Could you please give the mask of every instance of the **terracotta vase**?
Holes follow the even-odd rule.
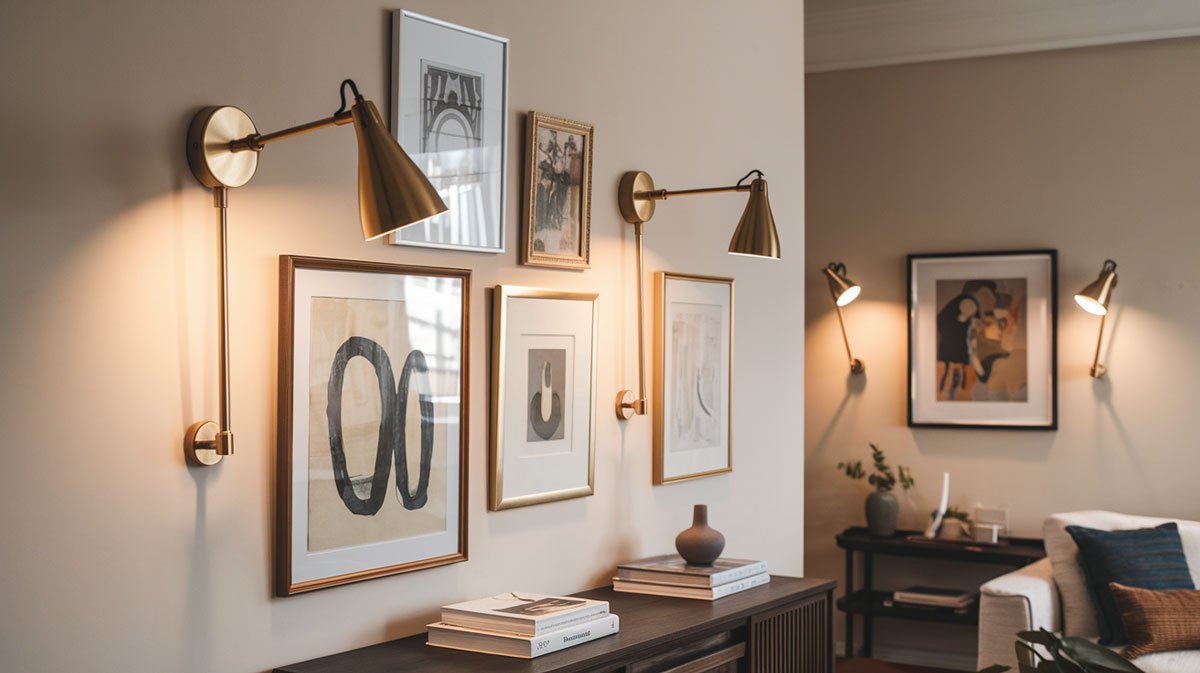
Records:
[[[719,532],[708,526],[707,512],[707,505],[697,504],[694,508],[693,525],[679,534],[676,538],[675,543],[678,552],[689,564],[707,566],[711,566],[719,557],[725,546],[724,536]]]

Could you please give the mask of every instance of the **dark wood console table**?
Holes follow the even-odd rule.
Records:
[[[836,537],[837,545],[845,550],[845,595],[837,601],[837,608],[846,613],[845,656],[853,656],[855,635],[854,616],[860,615],[863,622],[863,655],[871,657],[873,645],[873,618],[882,617],[968,625],[978,625],[978,600],[963,614],[887,604],[892,596],[891,591],[874,590],[874,555],[888,555],[996,565],[1019,568],[1046,557],[1042,539],[1024,538],[1004,538],[1001,546],[978,545],[932,540],[912,541],[909,536],[919,535],[919,531],[899,531],[891,538],[871,537],[865,527],[850,527]],[[856,590],[854,552],[862,553],[862,587]]]
[[[613,592],[611,586],[577,594],[583,597],[610,602],[610,611],[620,616],[620,633],[535,659],[524,660],[428,647],[425,633],[276,669],[276,673],[395,673],[403,671],[438,673],[751,673],[833,673],[833,581],[774,576],[769,584],[712,602]]]

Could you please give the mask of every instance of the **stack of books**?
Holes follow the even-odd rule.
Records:
[[[922,586],[914,586],[903,590],[893,592],[892,604],[936,610],[952,611],[959,614],[965,614],[977,598],[974,592],[952,589]]]
[[[608,602],[571,597],[561,597],[521,592],[511,592],[492,597],[448,605],[442,608],[441,621],[428,626],[428,644],[432,646],[529,659],[561,650],[619,632],[619,617],[609,613]]]
[[[613,588],[617,591],[713,601],[743,591],[766,584],[770,581],[766,562],[723,558],[719,559],[711,566],[698,566],[687,564],[680,556],[672,554],[653,557],[617,566],[617,575],[613,579]]]

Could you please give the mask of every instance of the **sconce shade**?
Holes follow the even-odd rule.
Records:
[[[1080,307],[1092,314],[1102,316],[1107,314],[1112,292],[1117,283],[1116,264],[1113,260],[1106,260],[1098,278],[1073,296]]]
[[[837,306],[843,307],[855,300],[861,291],[861,287],[846,276],[846,269],[843,263],[830,263],[823,271],[829,283],[831,294]]]
[[[767,184],[765,179],[757,178],[752,181],[749,200],[731,240],[728,250],[730,254],[746,255],[779,259],[781,255],[778,236],[768,199]]]
[[[437,191],[389,132],[373,102],[360,99],[351,109],[359,150],[359,188],[360,216],[364,238],[368,240],[380,237],[403,227],[429,218],[448,210]]]

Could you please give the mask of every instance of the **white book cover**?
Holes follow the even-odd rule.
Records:
[[[613,613],[603,617],[537,636],[520,636],[509,634],[473,630],[442,623],[428,624],[428,644],[432,646],[528,659],[558,651],[619,632],[619,617]]]
[[[689,564],[677,554],[666,554],[618,565],[617,577],[624,580],[654,582],[684,586],[715,587],[737,580],[767,572],[767,562],[727,558],[719,558],[711,566],[701,566]]]
[[[609,607],[607,602],[573,597],[552,596],[525,592],[511,592],[490,597],[443,606],[441,622],[468,628],[508,632],[526,636],[535,636],[607,615]]]
[[[675,585],[649,582],[638,582],[623,580],[618,577],[614,579],[613,586],[614,590],[619,592],[636,593],[713,601],[721,598],[769,583],[770,575],[766,573],[753,576],[712,588],[696,587],[684,587]]]

